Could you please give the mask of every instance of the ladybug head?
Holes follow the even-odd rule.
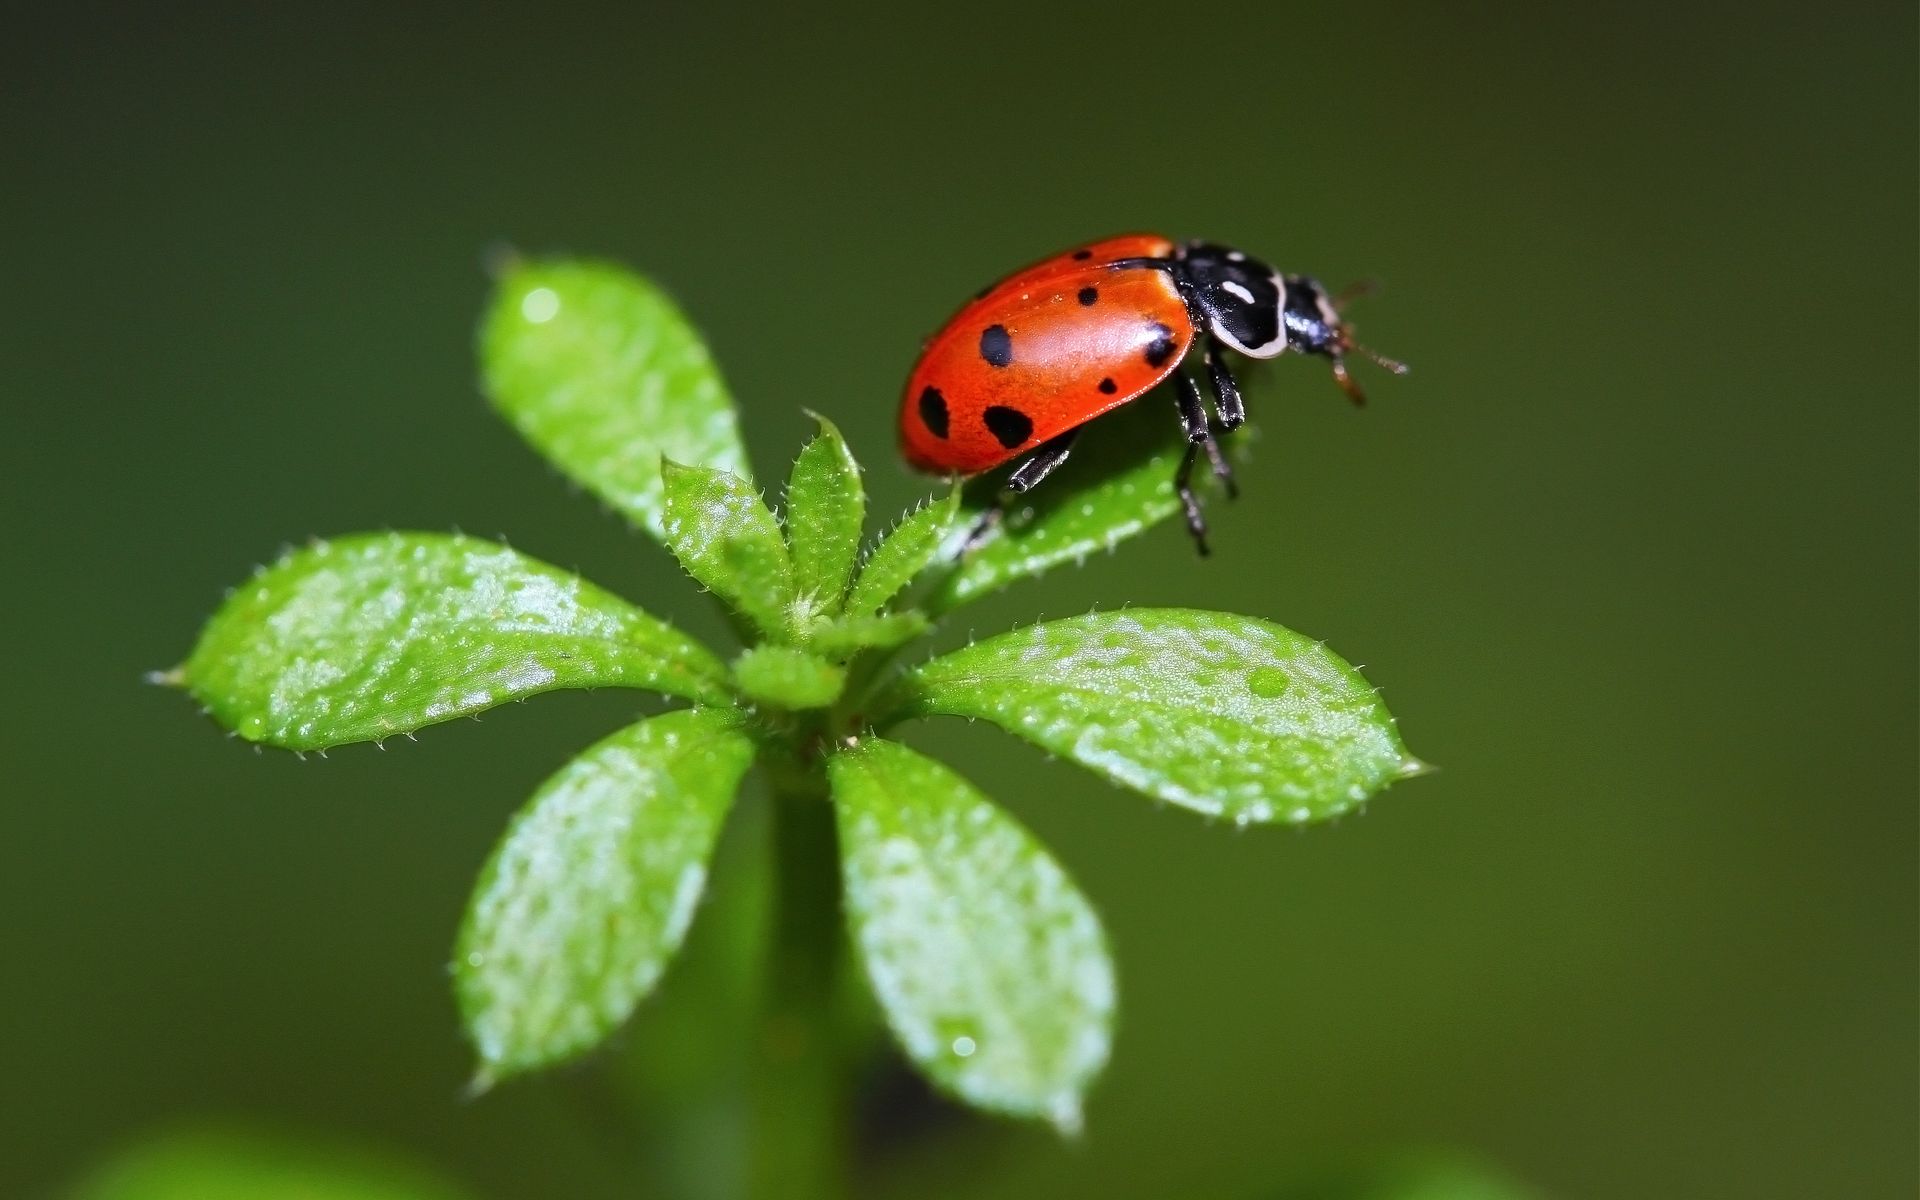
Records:
[[[1365,404],[1365,393],[1346,367],[1346,355],[1358,353],[1397,375],[1405,375],[1409,368],[1403,363],[1384,356],[1357,342],[1352,329],[1338,311],[1344,303],[1375,290],[1374,283],[1366,282],[1345,289],[1337,296],[1330,296],[1317,280],[1304,276],[1289,276],[1285,278],[1286,294],[1283,318],[1289,348],[1300,352],[1320,354],[1330,358],[1335,381],[1355,405]]]
[[[1407,373],[1405,365],[1377,354],[1358,343],[1338,310],[1343,302],[1371,290],[1371,284],[1353,288],[1332,297],[1318,281],[1305,275],[1282,275],[1263,262],[1228,246],[1192,241],[1158,264],[1172,271],[1184,297],[1215,339],[1240,354],[1266,360],[1290,351],[1323,355],[1331,360],[1335,380],[1356,404],[1364,403],[1364,394],[1346,369],[1345,357],[1356,352],[1397,374]]]

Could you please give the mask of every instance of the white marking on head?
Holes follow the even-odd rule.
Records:
[[[1313,284],[1317,307],[1323,321],[1332,329],[1337,329],[1341,323],[1341,319],[1330,298],[1322,287],[1317,282]]]
[[[1245,261],[1246,256],[1243,252],[1236,250],[1228,251],[1227,259],[1232,262],[1240,262]]]
[[[1222,288],[1243,302],[1250,304],[1255,302],[1255,297],[1249,289],[1236,281],[1229,280],[1222,283]]]

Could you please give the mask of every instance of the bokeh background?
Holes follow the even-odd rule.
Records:
[[[1384,687],[1414,751],[1445,768],[1328,829],[1236,832],[1123,795],[984,728],[926,725],[912,739],[952,757],[1041,834],[1102,906],[1120,960],[1124,1026],[1083,1140],[939,1113],[870,1150],[862,1184],[871,1197],[1257,1196],[1310,1164],[1414,1144],[1462,1147],[1561,1197],[1909,1197],[1915,1194],[1916,13],[1912,5],[1534,5],[753,7],[718,3],[511,10],[475,5],[40,6],[0,42],[0,206],[8,236],[0,303],[8,683],[0,717],[0,1196],[50,1194],[130,1136],[207,1113],[320,1131],[418,1156],[487,1198],[636,1196],[650,1159],[589,1067],[462,1100],[467,1069],[442,964],[473,874],[512,810],[549,770],[643,704],[630,695],[555,696],[402,744],[307,761],[246,751],[140,675],[178,660],[222,591],[289,540],[389,525],[502,535],[719,639],[722,629],[665,554],[571,491],[477,397],[471,346],[490,243],[618,257],[665,283],[706,331],[739,397],[760,474],[777,480],[819,408],[848,430],[881,514],[926,492],[892,458],[891,409],[920,337],[982,281],[1074,241],[1135,226],[1222,239],[1335,282],[1377,277],[1386,289],[1355,312],[1368,340],[1416,366],[1356,414],[1312,364],[1281,362],[1250,386],[1261,437],[1240,504],[1215,510],[1217,557],[1197,562],[1177,528],[960,613],[949,636],[1114,604],[1196,604],[1265,616],[1325,638]]]

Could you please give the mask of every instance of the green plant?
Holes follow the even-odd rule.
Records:
[[[495,405],[543,454],[670,551],[726,609],[745,647],[731,661],[594,584],[500,545],[454,534],[384,533],[311,543],[266,567],[229,597],[182,666],[164,674],[242,738],[300,751],[386,738],[552,689],[626,686],[692,703],[636,722],[579,754],[536,791],[481,872],[453,957],[454,985],[484,1085],[586,1053],[626,1019],[667,969],[694,917],[715,845],[744,774],[757,761],[774,796],[777,908],[764,1016],[792,1034],[759,1072],[779,1108],[817,1110],[816,1125],[766,1138],[762,1191],[790,1195],[832,1191],[847,1058],[838,1048],[836,872],[852,942],[879,1010],[908,1059],[941,1089],[975,1107],[1077,1127],[1083,1096],[1108,1057],[1116,987],[1098,915],[1041,844],[959,774],[888,736],[903,721],[940,714],[982,719],[1133,791],[1242,825],[1325,821],[1418,770],[1372,687],[1321,644],[1261,619],[1186,609],[1121,610],[1032,625],[902,668],[901,652],[953,607],[1141,532],[1178,511],[1169,481],[1178,449],[1155,430],[1067,466],[1033,511],[958,553],[981,504],[954,489],[906,516],[863,555],[865,500],[859,469],[840,434],[825,418],[792,467],[782,519],[752,485],[730,398],[700,339],[657,289],[616,267],[576,261],[517,261],[506,268],[480,338],[486,386]]]

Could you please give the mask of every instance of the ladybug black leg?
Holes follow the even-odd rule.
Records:
[[[1183,425],[1190,444],[1204,446],[1214,473],[1220,478],[1230,499],[1237,498],[1238,491],[1231,467],[1221,450],[1208,424],[1203,404],[1196,386],[1184,372],[1175,371],[1179,396],[1179,404]]]
[[[1246,420],[1246,410],[1238,385],[1231,372],[1226,360],[1224,351],[1213,338],[1209,337],[1205,346],[1204,359],[1214,394],[1215,409],[1224,430],[1231,431],[1238,428]]]
[[[1198,389],[1186,372],[1177,368],[1173,372],[1176,389],[1177,404],[1185,435],[1189,443],[1197,446],[1211,437],[1204,406]]]
[[[1080,431],[1076,428],[1041,445],[1011,473],[1005,486],[1006,493],[1020,494],[1029,491],[1067,461],[1073,443]],[[1005,517],[1005,509],[1000,497],[977,518],[959,552],[963,555],[983,542]]]
[[[1211,553],[1207,540],[1207,527],[1200,504],[1191,486],[1191,477],[1200,447],[1198,443],[1189,443],[1175,477],[1175,487],[1181,503],[1188,528],[1199,554],[1204,557]]]
[[[1206,538],[1206,525],[1198,499],[1191,487],[1192,472],[1202,445],[1207,446],[1210,458],[1214,452],[1212,437],[1199,391],[1185,371],[1177,369],[1173,372],[1179,409],[1188,445],[1175,477],[1175,487],[1180,499],[1188,527],[1200,554],[1204,556],[1210,553]]]
[[[1204,444],[1213,473],[1220,481],[1228,499],[1237,501],[1239,490],[1233,469],[1224,452],[1219,439],[1210,437]]]
[[[971,527],[958,552],[958,557],[963,557],[985,541],[995,527],[999,525],[1005,514],[1004,507],[996,503],[984,510]]]
[[[1080,430],[1075,428],[1043,444],[1024,462],[1011,473],[1006,484],[1007,489],[1015,494],[1027,492],[1036,486],[1068,459],[1074,441]]]
[[[1245,409],[1238,386],[1227,364],[1224,351],[1213,337],[1209,337],[1205,344],[1204,359],[1214,397],[1214,409],[1223,432],[1231,432],[1245,422]],[[1205,444],[1213,472],[1220,480],[1229,499],[1237,499],[1239,492],[1232,468],[1216,439],[1210,437]]]

